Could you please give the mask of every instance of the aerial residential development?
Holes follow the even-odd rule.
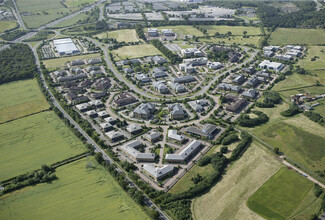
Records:
[[[287,1],[141,0],[76,0],[60,1],[0,0],[0,219],[176,219],[223,220],[244,219],[325,219],[325,45],[325,2],[316,0]]]

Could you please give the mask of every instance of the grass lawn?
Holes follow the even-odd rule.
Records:
[[[96,0],[65,0],[64,3],[69,7],[80,7],[84,5],[92,4],[98,1]]]
[[[202,32],[190,25],[179,25],[177,26],[169,26],[155,27],[153,28],[157,28],[160,32],[163,29],[170,29],[179,36],[184,35],[194,35],[199,37],[200,36],[204,36],[204,34]],[[146,33],[148,28],[145,28],[144,31]]]
[[[251,36],[248,38],[244,38],[241,36],[232,36],[228,38],[215,38],[211,37],[210,39],[204,38],[202,38],[198,39],[202,42],[210,42],[216,44],[230,44],[247,45],[253,45],[257,46],[259,45],[260,37],[258,36]]]
[[[58,168],[55,173],[59,179],[48,184],[40,184],[33,187],[28,187],[10,194],[0,197],[0,219],[54,219],[110,219],[114,220],[127,219],[132,219],[136,220],[149,219],[141,209],[126,193],[104,169],[91,157],[88,159],[83,159]],[[86,168],[91,161],[93,167]]]
[[[310,70],[325,70],[325,63],[323,62],[325,59],[325,46],[309,46],[308,49],[306,57],[304,59],[300,59],[298,63],[298,65],[299,65],[304,68]],[[315,61],[311,61],[312,58],[316,56],[319,57]]]
[[[302,88],[298,89],[294,89],[280,92],[281,95],[288,100],[289,100],[291,96],[296,94],[308,92],[309,93],[312,95],[316,95],[323,94],[325,93],[325,86],[313,86],[311,87]],[[316,101],[319,102],[319,100]],[[321,98],[320,100],[322,100]]]
[[[287,219],[304,199],[309,191],[312,190],[313,184],[312,182],[293,171],[286,168],[283,168],[273,176],[260,188],[248,199],[247,203],[248,207],[263,217],[267,219]]]
[[[314,107],[314,112],[321,114],[325,119],[325,100],[324,98],[320,100],[317,100],[318,104],[319,102],[320,104],[321,105]]]
[[[82,13],[80,14],[75,16],[58,24],[53,27],[58,27],[58,28],[62,27],[66,27],[69,26],[74,25],[80,20],[82,20],[88,17],[89,16],[84,13]]]
[[[139,38],[138,38],[135,30],[133,29],[126,29],[124,30],[119,30],[106,32],[96,35],[99,39],[109,38],[113,38],[117,40],[119,42],[138,42],[139,40]]]
[[[136,58],[148,56],[157,55],[162,55],[162,53],[156,48],[153,45],[149,44],[141,44],[139,45],[134,45],[121,47],[116,50],[112,50],[113,55],[115,56],[115,60],[120,60]]]
[[[314,45],[325,44],[325,31],[322,29],[304,29],[282,28],[277,28],[276,31],[271,34],[270,43],[272,45],[277,45],[298,44],[307,44]]]
[[[100,54],[98,53],[93,53],[95,54],[91,54],[76,56],[64,57],[60,58],[44,60],[43,62],[47,69],[53,69],[63,67],[69,62],[70,62],[74,60],[82,59],[99,58],[100,56]]]
[[[321,79],[321,83],[324,82],[325,78],[325,73],[324,75],[324,79],[320,77],[323,77],[323,75],[318,76],[312,75],[303,75],[295,73],[291,74],[293,75],[286,76],[286,79],[278,83],[274,86],[274,90],[279,91],[290,89],[293,89],[301,87],[316,85],[316,81]]]
[[[262,111],[269,116],[270,120],[267,124],[248,129],[249,130],[262,140],[274,147],[279,147],[280,151],[285,153],[290,158],[304,166],[308,169],[314,171],[325,169],[325,150],[324,146],[325,140],[325,128],[317,123],[313,122],[302,114],[289,118],[281,117],[280,112],[288,108],[288,104],[286,103],[279,105],[275,108],[266,109],[258,108],[254,108],[257,110]]]
[[[230,31],[232,34],[233,35],[238,35],[242,36],[244,31],[247,31],[247,35],[260,35],[261,33],[261,31],[259,27],[254,27],[238,26],[234,26],[216,25],[200,25],[200,27],[202,27],[208,31],[206,32],[210,35],[213,35],[217,32],[219,32],[219,34],[225,34]]]
[[[203,219],[207,220],[214,219],[218,219],[222,220],[227,219],[234,219],[232,220],[241,219],[250,220],[263,219],[248,208],[246,204],[247,199],[261,186],[275,173],[279,170],[282,165],[274,159],[274,156],[265,150],[264,147],[255,142],[254,141],[250,148],[244,153],[240,159],[230,166],[220,182],[219,182],[207,193],[195,199],[192,204],[192,210],[194,219]]]
[[[18,24],[15,20],[12,20],[8,21],[0,21],[0,33],[2,33],[6,31],[6,30],[10,30],[18,26]]]
[[[47,164],[49,165],[53,163],[81,153],[86,151],[86,149],[81,142],[51,110],[46,112],[40,113],[0,125],[0,155],[4,155],[0,159],[0,180],[2,180],[19,175],[38,168],[43,164]]]
[[[0,86],[0,123],[34,113],[44,110],[49,108],[49,106],[39,87],[36,79],[32,79],[26,80],[12,82],[4,84]]]

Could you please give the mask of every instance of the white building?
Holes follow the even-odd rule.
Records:
[[[158,30],[156,29],[148,29],[148,37],[155,37],[160,36],[158,34]]]
[[[162,167],[155,167],[154,165],[146,164],[145,164],[142,169],[147,174],[152,178],[157,181],[161,179],[169,174],[173,172],[174,168],[174,167],[169,165],[165,165]]]
[[[277,72],[282,70],[284,67],[285,66],[281,63],[276,62],[272,62],[269,60],[265,60],[261,62],[258,66],[259,68],[264,69],[273,70]]]
[[[55,48],[60,55],[69,55],[81,52],[79,50],[73,42],[71,38],[64,38],[66,39],[61,39],[53,40],[53,44]]]

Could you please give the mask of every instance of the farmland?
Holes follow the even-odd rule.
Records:
[[[156,55],[162,55],[161,52],[152,45],[150,44],[142,44],[138,45],[126,46],[120,48],[116,50],[112,50],[113,55],[115,56],[115,60],[119,60],[136,58],[140,57]]]
[[[8,21],[0,21],[0,33],[2,33],[8,30],[10,30],[18,26],[18,23],[14,20],[10,20]]]
[[[237,35],[241,36],[245,34],[242,33],[245,31],[248,33],[245,35],[260,35],[261,33],[261,32],[260,28],[256,27],[235,26],[228,26],[220,25],[222,26],[214,25],[201,25],[199,26],[207,30],[207,32],[209,35],[213,35],[217,32],[220,34],[225,34],[231,31],[232,35]]]
[[[32,170],[37,169],[43,164],[51,164],[86,151],[86,149],[81,142],[51,110],[33,115],[0,125],[0,155],[6,155],[0,158],[0,167],[1,171],[0,176],[0,180],[2,180],[19,175]]]
[[[324,44],[325,42],[325,31],[322,29],[299,29],[281,28],[277,28],[276,31],[271,34],[270,43],[270,44],[275,45],[297,44],[304,44],[315,45]]]
[[[274,159],[274,156],[265,151],[262,146],[254,142],[253,142],[252,146],[244,153],[242,157],[231,166],[220,182],[219,182],[211,189],[209,193],[203,195],[195,199],[192,204],[192,211],[195,219],[263,219],[247,207],[246,204],[247,199],[261,186],[275,173],[280,169],[281,164]]]
[[[260,188],[249,198],[247,203],[248,207],[257,213],[265,218],[270,219],[285,219],[291,216],[301,202],[303,201],[307,194],[310,196],[315,197],[307,193],[313,188],[313,183],[291,170],[285,169],[287,168],[283,168],[273,176]]]
[[[139,40],[137,36],[136,31],[133,29],[124,29],[126,30],[121,30],[106,32],[96,35],[99,39],[108,38],[113,38],[117,40],[119,42],[138,42]]]
[[[23,219],[131,219],[140,220],[148,218],[136,203],[132,200],[106,171],[92,158],[80,160],[58,168],[56,172],[58,179],[50,184],[47,183],[25,188],[17,192],[0,197],[0,219],[21,219],[23,215]]]
[[[32,80],[33,79],[29,80],[17,81],[1,85],[0,88],[1,91],[0,96],[0,123],[18,118],[27,115],[45,110],[49,108],[49,106],[39,87],[36,79]]]
[[[18,0],[17,3],[19,10],[23,15],[22,17],[28,27],[32,28],[36,28],[58,18],[68,14],[72,11],[75,11],[79,8],[75,7],[65,8],[60,2],[60,0],[32,0],[34,1],[28,0]]]
[[[163,29],[170,29],[179,36],[188,35],[194,35],[199,37],[200,36],[204,36],[202,32],[192,26],[188,25],[180,25],[176,26],[171,26],[155,27],[156,28],[160,31]],[[144,31],[146,33],[148,28],[145,28]]]
[[[325,148],[323,147],[325,142],[325,128],[302,115],[298,115],[290,118],[286,118],[280,115],[280,112],[288,108],[288,104],[282,104],[276,107],[278,108],[264,109],[256,108],[257,110],[262,111],[270,117],[270,121],[266,124],[250,129],[257,137],[274,147],[279,147],[280,151],[285,153],[290,158],[304,166],[312,171],[323,170],[325,169]]]
[[[73,61],[73,60],[84,59],[96,58],[100,57],[100,54],[96,53],[92,54],[82,55],[78,56],[66,57],[54,59],[44,60],[43,62],[46,67],[46,68],[51,69],[60,68],[64,67],[67,63]]]

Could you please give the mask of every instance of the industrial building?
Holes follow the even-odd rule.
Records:
[[[53,44],[57,52],[61,55],[69,55],[81,52],[79,50],[74,43],[71,38],[63,38],[65,39],[61,39],[53,40]]]
[[[165,159],[166,162],[182,163],[187,160],[187,159],[193,155],[198,152],[202,144],[200,141],[194,140],[178,154],[166,154]]]
[[[160,180],[164,177],[173,172],[174,168],[174,167],[169,165],[165,165],[162,167],[156,167],[153,165],[148,164],[144,165],[142,169],[143,169],[144,173],[151,177],[152,178],[157,181]]]

